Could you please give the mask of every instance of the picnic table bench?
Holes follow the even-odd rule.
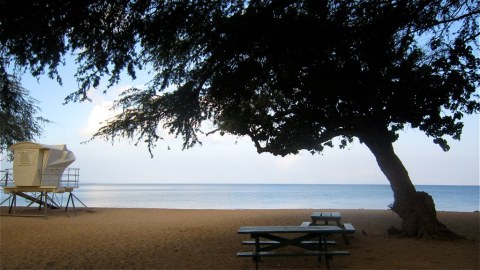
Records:
[[[327,240],[327,236],[334,234],[353,233],[354,231],[337,226],[248,226],[246,227],[241,227],[238,232],[240,234],[249,234],[254,241],[243,241],[242,244],[247,245],[254,245],[254,250],[247,252],[238,252],[237,257],[252,257],[255,264],[257,270],[261,257],[286,256],[318,256],[320,262],[324,256],[328,270],[330,266],[329,261],[335,256],[349,255],[349,251],[337,250],[329,250],[327,246],[335,244],[335,242]],[[299,248],[293,251],[289,250],[278,250],[290,246]]]

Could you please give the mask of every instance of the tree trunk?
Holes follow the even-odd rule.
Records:
[[[407,236],[448,238],[449,239],[460,237],[446,228],[447,227],[438,221],[434,202],[431,196],[424,192],[417,192],[411,181],[407,171],[394,151],[392,142],[387,132],[372,133],[364,134],[359,138],[364,142],[374,155],[380,168],[390,182],[394,195],[394,203],[390,208],[402,218],[402,233]]]

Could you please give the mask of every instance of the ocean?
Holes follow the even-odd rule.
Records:
[[[79,188],[74,190],[73,194],[89,207],[136,208],[202,209],[388,209],[393,200],[393,193],[389,185],[347,185],[325,184],[187,184],[80,184]],[[470,212],[479,210],[479,186],[416,185],[417,191],[424,191],[433,196],[437,211],[451,211]],[[62,205],[66,204],[68,193],[57,194],[56,198]],[[17,205],[25,205],[24,199],[17,199]],[[1,201],[7,198],[7,194],[1,194]],[[77,201],[76,206],[82,206]],[[9,205],[7,201],[3,206]]]

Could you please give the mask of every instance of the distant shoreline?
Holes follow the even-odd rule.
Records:
[[[83,185],[340,185],[344,186],[348,185],[357,186],[363,186],[367,185],[374,186],[391,186],[387,183],[385,184],[365,183],[366,184],[358,183],[347,184],[345,183],[227,183],[172,183],[144,182],[134,183],[136,182],[127,183],[103,182],[80,182],[80,186]],[[472,187],[476,187],[480,188],[480,184],[478,185],[456,184],[413,184],[417,187],[426,186],[459,186]]]
[[[72,192],[89,207],[185,209],[313,209],[317,208],[360,209],[373,209],[388,210],[394,199],[392,188],[388,185],[374,185],[310,184],[306,185],[300,184],[144,184],[80,184],[79,188]],[[452,186],[430,185],[428,186],[418,186],[417,190],[427,192],[433,197],[437,210],[442,211],[473,212],[479,209],[480,186]],[[60,205],[66,205],[69,193],[60,193],[57,197]],[[7,194],[0,194],[1,201],[7,198]],[[17,200],[20,205],[27,205],[28,202]]]

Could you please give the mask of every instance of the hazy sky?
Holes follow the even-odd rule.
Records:
[[[113,145],[109,142],[97,140],[82,144],[100,127],[99,123],[113,114],[108,109],[119,92],[132,86],[141,86],[148,79],[142,73],[135,82],[126,77],[105,95],[99,90],[90,91],[91,102],[62,104],[66,96],[77,89],[77,83],[73,76],[75,67],[68,65],[59,69],[63,80],[63,86],[45,76],[38,80],[26,74],[22,79],[23,86],[29,90],[31,95],[38,100],[42,111],[40,115],[54,122],[44,127],[44,134],[36,141],[45,144],[66,144],[68,148],[74,152],[77,160],[70,166],[80,168],[80,183],[308,183],[319,184],[330,183],[353,184],[388,184],[370,151],[357,141],[346,149],[326,149],[322,155],[312,155],[306,152],[281,158],[266,153],[258,154],[252,142],[247,138],[238,138],[216,134],[202,138],[203,145],[182,152],[181,145],[182,141],[171,136],[166,136],[164,141],[159,141],[153,152],[155,158],[150,158],[146,145],[134,146],[134,142],[125,139],[116,141]],[[396,152],[408,170],[414,184],[446,184],[479,185],[479,115],[465,117],[465,126],[461,141],[448,140],[452,149],[448,152],[444,152],[420,131],[411,129],[401,133],[400,138],[394,145]],[[12,167],[3,158],[1,168]]]

